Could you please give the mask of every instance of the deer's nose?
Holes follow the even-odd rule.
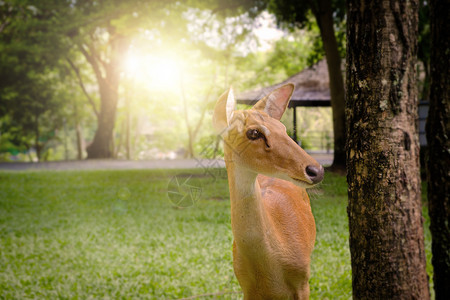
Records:
[[[316,167],[318,166],[310,165],[306,167],[306,174],[311,181],[315,184],[318,183],[323,180],[324,176],[324,170],[322,166]]]

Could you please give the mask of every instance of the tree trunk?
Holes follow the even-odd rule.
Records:
[[[421,99],[424,100],[429,100],[430,94],[430,80],[431,82],[430,76],[430,72],[428,63],[426,61],[422,61],[423,63],[425,76],[423,82],[423,87],[421,93]]]
[[[113,152],[111,148],[113,131],[115,122],[115,116],[118,98],[118,85],[113,83],[114,84],[109,85],[107,80],[102,80],[100,84],[100,92],[101,104],[99,116],[97,122],[98,126],[92,144],[88,146],[87,151],[88,155],[88,159],[97,158],[113,158]]]
[[[126,122],[126,156],[127,160],[130,160],[131,158],[131,119],[129,107],[128,107],[127,111]]]
[[[338,47],[334,31],[331,2],[330,0],[320,0],[318,3],[318,9],[315,16],[320,29],[321,36],[326,56],[329,75],[330,90],[333,119],[334,141],[334,158],[332,166],[334,168],[345,168],[346,162],[345,145],[346,141],[345,132],[345,92],[341,66],[341,58],[339,54]]]
[[[35,118],[34,121],[35,141],[35,145],[37,161],[40,162],[42,157],[41,152],[42,148],[40,143],[39,142],[40,138],[39,121],[39,115],[35,115],[34,118]]]
[[[78,110],[78,106],[75,100],[73,102],[74,119],[75,125],[76,138],[77,154],[77,160],[82,160],[83,158],[83,153],[84,145],[83,140],[82,131],[79,118]]]
[[[77,160],[82,160],[83,158],[83,147],[84,149],[83,142],[83,138],[81,125],[80,125],[78,121],[75,126],[76,134],[77,152]]]
[[[349,202],[348,209],[353,292],[354,299],[429,299],[429,295],[424,246],[423,221],[421,214],[421,190],[419,168],[419,150],[417,121],[418,115],[418,103],[415,68],[417,50],[418,0],[406,2],[392,0],[380,2],[372,1],[349,0],[347,26],[347,102],[346,106],[347,124],[347,175]]]
[[[113,158],[114,154],[113,143],[113,136],[118,98],[118,91],[120,75],[120,64],[123,57],[123,53],[126,49],[128,45],[127,40],[123,37],[114,33],[114,28],[109,28],[111,39],[110,47],[111,53],[109,62],[103,62],[105,77],[99,69],[99,64],[96,60],[99,55],[92,56],[92,52],[88,60],[94,69],[99,86],[100,96],[100,111],[97,120],[98,126],[92,144],[87,147],[88,159],[103,158]]]
[[[449,223],[450,217],[450,140],[450,63],[450,24],[447,19],[450,14],[450,5],[448,1],[441,1],[433,0],[431,4],[431,80],[429,113],[427,121],[426,130],[428,145],[427,169],[429,214],[431,223],[430,228],[432,236],[432,262],[434,270],[433,280],[436,299],[450,299],[450,227]]]
[[[125,143],[126,153],[126,159],[129,160],[131,159],[131,106],[132,96],[130,92],[127,93],[127,98],[125,99],[126,109],[126,139]]]
[[[183,79],[184,78],[180,77],[180,92],[183,104],[185,122],[188,135],[188,142],[187,149],[185,154],[185,158],[194,158],[194,151],[193,142],[194,144],[193,137],[192,128],[191,124],[189,120],[188,107],[186,96],[184,88]]]

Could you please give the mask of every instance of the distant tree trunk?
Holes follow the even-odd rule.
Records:
[[[131,159],[131,106],[132,96],[130,92],[128,92],[127,95],[127,99],[125,99],[126,111],[126,139],[125,143],[126,153],[126,159],[129,160]]]
[[[110,86],[105,82],[100,83],[101,106],[99,117],[97,122],[98,126],[92,143],[87,147],[88,159],[99,158],[113,158],[113,152],[111,148],[113,131],[115,120],[115,116],[118,98],[117,93],[118,91],[117,86]]]
[[[129,108],[127,109],[126,124],[126,157],[129,161],[131,158],[131,118]]]
[[[418,0],[406,1],[382,1],[348,0],[347,5],[347,102],[346,106],[347,122],[347,174],[349,202],[348,209],[353,292],[354,299],[429,299],[429,294],[424,245],[423,222],[421,214],[421,190],[419,170],[419,150],[417,120],[418,101],[415,68],[417,50]]]
[[[121,122],[121,127],[119,136],[117,141],[115,141],[114,145],[116,145],[115,147],[115,151],[117,157],[120,153],[121,153],[123,144],[127,143],[126,142],[126,137],[124,140],[123,138],[126,134],[126,122]],[[126,145],[123,146],[126,147]]]
[[[180,88],[180,93],[183,104],[184,114],[184,118],[186,126],[188,137],[188,142],[186,152],[184,156],[186,157],[184,158],[193,158],[194,156],[194,142],[193,131],[189,118],[188,109],[188,105],[184,88],[183,77],[181,76],[179,80]]]
[[[114,158],[113,139],[113,133],[115,122],[118,97],[118,91],[120,76],[120,65],[124,52],[127,48],[128,44],[127,39],[115,33],[114,27],[109,27],[108,30],[110,37],[110,51],[109,61],[102,61],[99,54],[95,52],[93,45],[87,48],[80,46],[81,51],[93,68],[99,86],[100,98],[100,110],[97,119],[97,129],[92,143],[87,147],[88,159],[103,158]],[[101,71],[102,67],[104,71]]]
[[[42,146],[39,141],[41,137],[40,135],[39,124],[39,115],[35,115],[34,118],[34,123],[35,139],[34,144],[36,152],[37,161],[40,162],[42,158],[42,154],[41,149],[42,151]]]
[[[77,160],[82,160],[83,158],[83,151],[84,147],[82,131],[81,125],[80,125],[78,121],[75,126],[76,134],[77,152]]]
[[[33,157],[31,155],[30,149],[27,145],[27,154],[29,161],[29,162],[33,162]]]
[[[333,25],[333,12],[330,0],[318,0],[318,10],[313,10],[316,19],[319,26],[322,40],[326,56],[327,64],[329,75],[331,102],[333,118],[334,142],[334,158],[332,166],[334,168],[345,168],[346,162],[346,156],[345,147],[346,139],[345,135],[346,131],[345,126],[345,92],[342,72],[341,67],[341,58],[339,53]]]
[[[429,115],[427,120],[426,131],[428,143],[427,171],[428,179],[428,194],[429,212],[431,224],[430,228],[432,236],[432,262],[434,270],[433,279],[436,299],[450,299],[450,200],[450,142],[449,138],[450,134],[450,36],[450,24],[448,18],[450,14],[450,2],[433,0],[431,4],[431,81]]]
[[[76,140],[77,156],[77,160],[82,160],[83,158],[83,140],[82,131],[79,119],[78,110],[78,106],[75,100],[73,102],[74,119],[75,125]]]
[[[423,87],[421,91],[421,99],[424,100],[429,100],[430,94],[430,80],[431,82],[430,76],[430,72],[429,68],[430,68],[429,64],[425,61],[422,61],[424,66],[424,74],[425,72],[423,83]]]

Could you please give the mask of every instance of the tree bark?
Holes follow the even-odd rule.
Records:
[[[354,299],[429,299],[428,282],[424,247],[423,220],[421,214],[421,190],[419,168],[419,148],[417,123],[418,103],[415,68],[417,49],[418,11],[418,0],[405,2],[392,0],[380,2],[371,1],[349,0],[347,4],[347,102],[346,106],[347,124],[347,174],[349,203],[348,208],[353,294]]]
[[[100,87],[101,108],[97,122],[98,126],[92,143],[87,147],[88,159],[99,158],[113,158],[112,143],[112,138],[115,121],[115,116],[118,98],[117,92],[118,92],[117,86],[109,86],[107,82],[105,81],[99,83]]]
[[[333,119],[334,143],[334,158],[332,168],[345,168],[346,164],[346,158],[345,145],[346,141],[345,116],[345,92],[342,72],[341,67],[341,60],[335,35],[333,24],[333,13],[330,0],[318,0],[318,10],[313,10],[320,29],[321,36],[326,56],[327,64],[329,75],[330,90]]]
[[[98,115],[97,122],[98,126],[92,143],[87,147],[88,159],[103,158],[113,158],[114,154],[113,143],[113,136],[118,98],[118,91],[120,75],[120,63],[124,52],[128,45],[127,40],[114,32],[114,28],[110,27],[109,32],[111,41],[110,46],[111,54],[109,58],[109,62],[100,61],[99,56],[95,53],[95,49],[90,48],[90,53],[82,47],[80,49],[92,66],[98,82],[100,95],[100,111]],[[100,69],[102,65],[104,69],[103,73]]]
[[[434,270],[433,278],[435,294],[437,300],[450,298],[450,200],[450,139],[450,63],[450,24],[447,19],[450,14],[450,5],[448,1],[442,1],[432,0],[431,5],[431,80],[429,113],[426,126],[426,130],[428,145],[428,155],[426,164],[428,181],[428,198],[430,221],[430,228],[432,236],[432,262]]]

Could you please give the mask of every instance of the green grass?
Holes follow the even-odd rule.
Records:
[[[213,176],[204,176],[201,170],[165,171],[150,171],[135,170],[131,171],[15,172],[0,172],[0,299],[42,299],[46,298],[79,299],[97,298],[108,299],[176,299],[204,294],[223,293],[219,296],[210,295],[200,299],[240,299],[239,286],[232,270],[232,244],[227,181],[222,170],[218,170]],[[311,201],[317,225],[317,240],[312,259],[311,274],[311,299],[351,299],[351,275],[346,207],[347,199],[345,177],[327,174],[324,182],[319,189],[311,191]],[[183,174],[194,174],[189,184],[202,187],[200,198],[191,206],[183,201],[180,205],[189,207],[179,208],[168,198],[167,189],[172,176],[183,173],[179,180],[188,179]],[[427,250],[429,254],[429,234],[427,230]]]

